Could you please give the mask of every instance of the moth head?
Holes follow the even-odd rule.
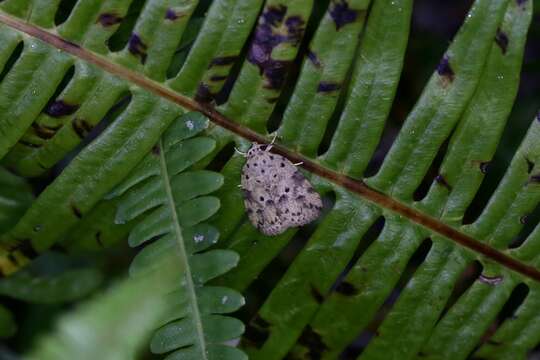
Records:
[[[259,152],[264,151],[263,147],[264,148],[268,147],[266,146],[268,145],[264,144],[253,143],[251,147],[249,149],[246,154],[247,156],[251,156]]]

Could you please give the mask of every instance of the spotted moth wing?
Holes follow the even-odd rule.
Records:
[[[251,223],[266,235],[278,235],[291,227],[302,226],[314,220],[319,216],[322,209],[322,202],[319,195],[297,167],[292,164],[289,160],[277,154],[273,154],[263,149],[263,145],[254,144],[247,153],[247,161],[243,168],[241,183],[244,193],[244,203]]]

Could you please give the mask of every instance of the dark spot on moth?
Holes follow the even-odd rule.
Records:
[[[72,213],[78,218],[82,218],[82,213],[78,207],[75,204],[71,203],[71,205],[70,205]]]
[[[315,301],[319,304],[320,304],[324,301],[324,297],[320,292],[314,285],[310,284],[310,291],[311,295]]]
[[[525,158],[525,159],[527,163],[527,173],[529,173],[529,174],[533,171],[534,167],[535,164],[527,158]]]
[[[245,189],[242,189],[242,192],[245,199],[252,199],[252,195],[250,191]]]
[[[301,344],[307,347],[309,350],[308,354],[306,354],[306,359],[320,359],[323,352],[324,352],[329,348],[323,343],[321,335],[314,331],[310,325],[307,325],[304,329],[298,341]]]
[[[79,109],[79,105],[74,104],[70,104],[61,100],[56,100],[48,105],[44,112],[48,115],[52,117],[60,117],[70,115],[74,113]]]
[[[93,126],[86,121],[87,120],[76,118],[74,118],[72,122],[72,128],[81,139],[85,138],[88,133],[93,129]]]
[[[345,0],[335,0],[332,4],[329,10],[330,15],[334,22],[337,30],[348,24],[353,22],[357,20],[358,15],[358,11],[350,8],[348,2]]]
[[[446,54],[438,65],[437,68],[437,72],[441,77],[445,78],[450,82],[454,81],[455,74],[450,64],[449,58]]]
[[[354,285],[349,282],[345,281],[343,281],[339,283],[335,289],[336,292],[345,296],[351,296],[355,295],[359,292],[358,291]]]
[[[43,139],[49,139],[53,137],[56,133],[56,130],[46,126],[43,126],[35,122],[31,125],[34,131],[37,136]]]
[[[495,40],[495,41],[500,48],[503,54],[506,54],[509,42],[509,39],[506,33],[500,30],[502,29],[498,28],[496,33]]]
[[[298,170],[292,175],[292,179],[295,184],[302,184],[305,180],[305,179],[302,173]]]
[[[327,92],[333,92],[341,89],[341,84],[335,82],[331,82],[321,81],[318,86],[317,91],[320,92],[326,93]]]
[[[278,200],[278,203],[282,203],[288,201],[288,196],[284,194],[280,196]],[[285,212],[288,212],[288,208],[287,211]]]
[[[307,57],[315,67],[320,68],[322,65],[317,56],[313,51],[309,50],[308,49]]]
[[[486,284],[495,286],[496,285],[500,284],[503,280],[503,276],[486,276],[482,274],[481,274],[478,279],[481,282]]]
[[[215,66],[225,66],[232,65],[237,61],[238,57],[239,56],[235,55],[233,56],[229,56],[217,57],[213,58],[211,62],[210,63],[209,68]]]
[[[183,13],[177,12],[170,8],[169,7],[166,11],[165,15],[165,19],[172,21],[174,21],[186,15]]]
[[[484,174],[486,174],[489,170],[490,166],[490,162],[488,161],[486,162],[481,162],[479,166],[480,167],[480,171]]]
[[[452,188],[444,177],[444,176],[440,174],[435,177],[435,181],[439,184],[443,186],[449,191],[453,190],[452,189]]]
[[[142,40],[140,36],[136,33],[132,33],[129,39],[128,44],[128,51],[135,56],[140,58],[142,64],[144,64],[146,60],[147,54],[147,46]]]
[[[99,22],[102,26],[107,27],[118,24],[118,23],[122,22],[123,18],[113,13],[103,13],[99,15],[97,22]]]
[[[264,76],[266,80],[264,87],[268,89],[279,90],[283,85],[287,71],[293,61],[287,60],[274,60],[272,57],[272,52],[274,48],[283,43],[287,43],[293,46],[298,46],[303,35],[305,27],[304,20],[297,16],[286,17],[287,7],[283,5],[277,6],[267,6],[262,14],[255,32],[247,57],[248,61],[259,68],[260,74]],[[287,30],[285,35],[281,31],[277,31],[284,23]]]

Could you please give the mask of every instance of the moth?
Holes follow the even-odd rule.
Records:
[[[244,155],[247,159],[242,170],[241,182],[244,198],[244,203],[249,219],[254,226],[265,235],[273,236],[278,235],[290,228],[305,225],[319,217],[322,209],[322,202],[320,196],[296,166],[284,157],[270,152],[272,145],[258,144],[254,143]]]

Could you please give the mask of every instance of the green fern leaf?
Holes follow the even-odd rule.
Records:
[[[203,223],[218,211],[220,204],[217,198],[206,195],[220,188],[223,182],[221,174],[205,170],[188,170],[214,149],[215,141],[210,138],[196,135],[207,127],[209,121],[197,113],[188,113],[173,123],[153,150],[113,192],[111,196],[122,195],[115,220],[120,223],[142,217],[129,234],[129,244],[135,247],[153,240],[151,244],[143,248],[133,260],[129,272],[134,276],[139,276],[153,270],[167,254],[177,254],[176,260],[186,273],[171,290],[174,301],[159,329],[151,340],[151,351],[157,354],[171,353],[166,358],[218,359],[225,353],[227,359],[241,359],[246,358],[241,351],[221,345],[226,341],[240,337],[245,329],[240,320],[219,315],[237,310],[245,302],[240,294],[227,288],[203,286],[209,281],[225,273],[238,263],[238,255],[232,251],[216,249],[205,251],[217,242],[219,234],[215,228]],[[177,288],[185,295],[180,297]]]
[[[24,180],[10,173],[3,168],[0,168],[0,233],[8,231],[18,220],[24,213],[33,200],[30,187],[26,184]]]

